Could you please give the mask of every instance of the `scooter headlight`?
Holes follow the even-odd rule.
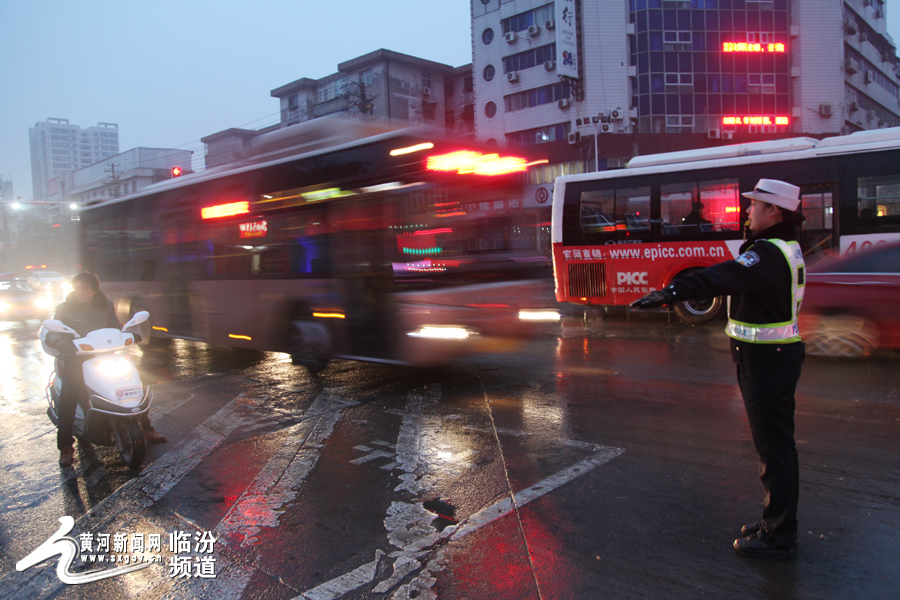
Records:
[[[10,306],[7,304],[3,302],[0,302],[0,312],[5,312],[9,310]]]
[[[124,358],[121,357],[116,359],[106,359],[102,360],[97,363],[97,368],[103,375],[111,378],[125,376],[130,370],[130,363]]]
[[[51,305],[50,299],[44,298],[39,298],[34,302],[34,306],[39,309],[49,309]]]

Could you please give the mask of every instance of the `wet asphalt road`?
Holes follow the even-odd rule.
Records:
[[[449,367],[425,370],[337,361],[315,379],[281,355],[251,353],[179,341],[170,353],[133,353],[145,379],[157,382],[153,421],[171,441],[152,447],[140,473],[123,466],[112,448],[77,449],[75,467],[60,471],[43,391],[51,364],[36,340],[37,322],[0,324],[0,356],[5,367],[0,389],[0,598],[316,598],[895,598],[900,581],[895,551],[900,547],[900,355],[886,353],[862,362],[807,360],[798,390],[797,437],[801,463],[800,536],[798,555],[790,562],[755,561],[735,556],[730,545],[742,523],[757,519],[762,496],[742,403],[721,326],[687,327],[654,313],[605,320],[595,332],[566,327],[563,336],[549,333],[513,354],[476,356]],[[111,553],[160,561],[142,570],[83,585],[65,585],[56,577],[57,556],[21,573],[15,564],[54,533],[64,515],[75,517],[72,539],[97,541],[102,534],[161,538],[161,548]],[[190,535],[193,545],[168,548],[169,536]],[[197,543],[207,532],[217,540],[212,552]]]

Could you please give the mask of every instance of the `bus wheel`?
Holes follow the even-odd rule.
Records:
[[[822,317],[813,332],[806,340],[806,350],[808,354],[818,356],[834,358],[863,358],[871,355],[874,351],[878,344],[878,335],[877,328],[870,322],[863,318],[850,315],[833,315]]]
[[[719,296],[711,300],[694,300],[678,302],[673,306],[676,313],[683,322],[690,324],[702,324],[711,322],[719,319],[724,315],[725,307],[725,302],[724,297]]]
[[[324,369],[332,354],[332,337],[330,332],[324,324],[310,319],[294,318],[290,322],[288,346],[293,364],[305,366],[312,374],[316,374]]]

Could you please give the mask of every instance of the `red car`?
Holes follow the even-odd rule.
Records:
[[[870,355],[876,348],[900,349],[900,243],[892,243],[837,259],[824,261],[813,267],[807,276],[805,296],[800,315],[801,337],[807,343],[807,354],[836,357],[861,357]]]

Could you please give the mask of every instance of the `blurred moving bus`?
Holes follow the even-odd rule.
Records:
[[[801,243],[809,266],[832,253],[845,254],[900,238],[900,127],[816,140],[811,138],[786,139],[635,157],[624,169],[561,177],[556,180],[553,197],[551,238],[557,301],[589,305],[626,305],[648,292],[665,287],[678,275],[736,257],[745,234],[745,222],[749,201],[739,193],[751,191],[760,178],[785,180],[801,187],[802,211],[806,218],[801,230]],[[674,311],[686,322],[701,323],[718,318],[724,311],[724,298],[678,303]]]
[[[331,356],[405,364],[432,364],[462,353],[495,348],[523,333],[518,313],[532,316],[542,290],[545,303],[553,304],[549,259],[536,250],[536,228],[527,224],[521,202],[526,159],[482,153],[413,129],[390,130],[347,120],[319,119],[254,137],[252,154],[245,162],[168,180],[135,194],[86,208],[81,214],[84,266],[96,273],[122,319],[139,310],[149,310],[154,339],[183,338],[224,345],[290,353],[295,362],[318,371]]]

